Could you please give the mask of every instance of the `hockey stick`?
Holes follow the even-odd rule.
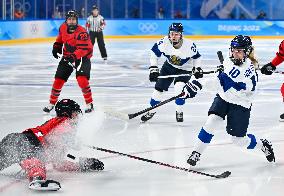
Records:
[[[162,76],[158,76],[158,78],[171,78],[176,77],[187,76],[191,76],[194,74],[180,74],[176,75],[170,75]],[[209,74],[217,72],[215,71],[204,71],[201,73],[205,74]]]
[[[159,165],[171,168],[188,172],[193,173],[210,177],[217,178],[227,178],[231,173],[230,171],[226,171],[221,174],[217,175],[210,174],[198,171],[185,168],[161,162],[148,159],[132,155],[115,151],[107,149],[91,146],[86,146],[88,147],[97,150],[113,154],[117,154],[121,156],[125,156],[131,158],[142,161]]]
[[[180,97],[184,96],[184,92],[182,92],[182,93],[178,95],[165,100],[153,106],[147,108],[143,110],[136,112],[137,113],[127,114],[122,112],[116,111],[111,108],[104,108],[105,112],[111,116],[115,117],[122,120],[129,120],[134,118],[138,116],[154,109],[172,101]]]
[[[174,100],[180,97],[184,96],[184,92],[182,92],[182,93],[176,96],[174,96],[159,103],[155,105],[150,107],[138,112],[132,114],[128,114],[129,119],[132,119],[140,115],[156,108],[161,106]]]
[[[67,62],[68,64],[69,65],[75,69],[77,71],[81,68],[82,64],[82,56],[79,64],[76,68],[75,64],[73,64],[70,62],[69,61]],[[66,62],[65,59],[64,61]]]
[[[284,74],[284,72],[282,71],[275,71],[272,73]]]
[[[217,54],[219,61],[223,67],[224,58],[223,57],[222,51],[217,51]]]

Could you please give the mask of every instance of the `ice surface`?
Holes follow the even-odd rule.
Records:
[[[120,156],[92,150],[86,149],[86,154],[100,158],[105,164],[105,171],[101,172],[79,174],[58,172],[51,169],[48,172],[48,177],[61,182],[62,188],[59,192],[45,195],[78,195],[83,193],[87,195],[134,195],[138,196],[151,195],[186,195],[197,196],[218,195],[235,196],[250,195],[265,196],[269,195],[278,196],[283,195],[284,175],[284,124],[278,121],[279,115],[284,112],[284,104],[279,90],[284,79],[284,74],[275,74],[271,76],[264,76],[259,74],[260,88],[252,109],[249,131],[260,138],[266,138],[272,141],[276,157],[276,164],[268,164],[262,152],[250,151],[236,147],[230,141],[224,130],[225,126],[217,132],[212,143],[202,156],[199,165],[193,169],[213,174],[219,174],[227,170],[231,171],[232,175],[226,179],[214,179]],[[198,132],[207,119],[207,112],[215,92],[208,90],[201,92],[196,98],[187,101],[184,113],[184,123],[175,122],[175,103],[170,103],[160,108],[154,119],[142,125],[139,121],[139,117],[129,121],[121,121],[103,113],[104,107],[110,107],[125,113],[133,113],[148,107],[148,103],[153,90],[153,84],[148,81],[148,50],[156,40],[132,40],[107,40],[106,45],[109,56],[108,64],[104,64],[96,46],[92,61],[91,84],[96,110],[93,114],[84,116],[79,126],[79,134],[84,143],[95,146],[113,150],[188,168],[186,161],[196,140]],[[50,117],[43,114],[42,109],[48,102],[49,95],[58,61],[52,57],[51,52],[52,43],[9,46],[0,46],[0,121],[1,125],[0,138],[12,132],[20,132],[27,128],[41,124]],[[15,165],[10,168],[0,172],[0,195],[34,195],[39,194],[28,189],[28,181],[18,175],[19,166]],[[212,70],[218,65],[217,50],[227,53],[230,39],[219,39],[217,40],[195,40],[202,56],[205,70]],[[267,63],[273,58],[281,40],[267,40],[255,39],[254,44],[261,64]],[[83,97],[73,74],[62,90],[61,98],[70,98],[75,100],[84,108]],[[174,95],[173,88],[163,95],[165,99]],[[211,80],[213,76],[208,74],[203,80]]]

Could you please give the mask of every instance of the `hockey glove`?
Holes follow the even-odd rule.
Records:
[[[196,67],[198,68],[193,67],[192,72],[192,74],[196,77],[194,78],[198,79],[203,77],[203,71],[201,67]]]
[[[70,62],[72,64],[77,60],[75,54],[70,54],[70,55],[63,57],[64,61]]]
[[[159,70],[157,66],[150,66],[149,69],[150,75],[149,73],[149,78],[150,82],[156,82],[158,79],[159,74]]]
[[[224,67],[221,63],[221,65],[218,65],[216,71],[217,72],[222,73],[220,72],[224,72]]]
[[[182,92],[186,93],[185,94],[182,98],[186,99],[188,98],[192,98],[196,96],[197,92],[198,91],[202,89],[202,85],[196,80],[191,80],[193,81],[190,81],[187,83],[186,84],[184,87]]]
[[[274,72],[272,71],[275,71],[276,67],[272,65],[271,61],[270,63],[264,65],[261,69],[261,73],[266,75],[270,75]]]
[[[98,159],[92,158],[88,158],[80,157],[79,159],[79,163],[81,171],[85,171],[83,172],[90,171],[99,171],[104,169],[104,165],[103,162],[99,161]]]
[[[63,44],[58,42],[56,42],[53,44],[53,48],[52,53],[54,57],[54,58],[58,59],[59,58],[58,54],[62,54],[62,50]]]

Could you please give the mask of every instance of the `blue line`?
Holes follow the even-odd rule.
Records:
[[[102,88],[139,88],[143,89],[154,88],[154,86],[135,86],[117,85],[90,85],[91,87]],[[41,84],[23,83],[0,83],[0,86],[22,86],[39,87],[50,87],[53,85],[51,84]],[[257,90],[261,91],[280,91],[280,89],[276,88],[262,88]],[[76,85],[72,84],[66,84],[63,86],[69,86],[74,87],[72,86],[77,86],[77,83]],[[172,88],[174,87],[169,87]]]
[[[24,83],[18,84],[20,83],[0,83],[0,86],[23,86],[40,87],[46,87],[46,86],[50,87],[53,85],[51,84],[38,84]],[[119,88],[117,87],[124,88],[154,88],[154,85],[153,87],[149,86],[150,87],[144,86],[134,86],[118,85],[91,85],[89,86],[94,87],[107,88],[105,87],[114,88]],[[63,85],[66,86],[76,86],[78,85],[68,84]]]

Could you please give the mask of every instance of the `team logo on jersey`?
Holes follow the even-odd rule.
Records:
[[[40,132],[36,132],[35,135],[38,137],[43,137],[43,136],[42,132],[38,131]]]
[[[174,65],[180,65],[181,61],[181,58],[177,56],[173,55],[171,56],[170,57],[170,63]]]

